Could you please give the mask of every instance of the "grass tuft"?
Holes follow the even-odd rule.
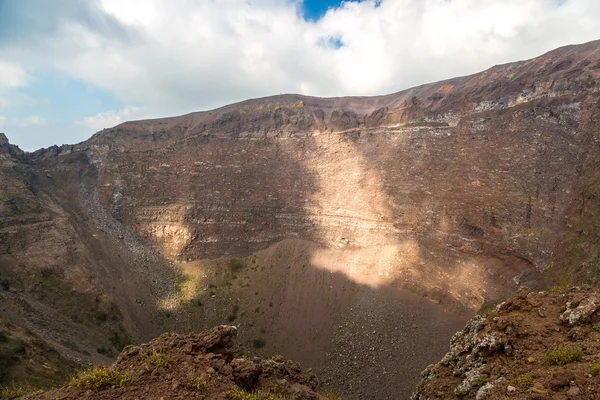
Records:
[[[158,369],[166,368],[173,364],[175,360],[172,356],[162,353],[155,353],[146,358],[146,363],[153,366]]]
[[[14,387],[4,387],[0,392],[0,398],[10,400],[19,398],[29,394],[32,393],[32,390],[21,387],[16,387],[12,386]]]
[[[330,391],[329,391],[326,396],[326,399],[329,400],[342,400],[342,398],[341,397],[336,395],[334,392]]]
[[[208,382],[198,377],[196,377],[191,379],[187,382],[186,387],[189,390],[201,393],[205,393],[207,392],[209,387]]]
[[[86,389],[97,389],[115,386],[121,387],[126,386],[130,380],[129,374],[118,372],[110,368],[104,367],[96,367],[89,370],[79,372],[76,376],[72,377],[68,384],[70,386]]]
[[[286,400],[283,398],[278,396],[271,393],[260,391],[250,393],[243,390],[237,387],[236,387],[226,392],[227,399],[232,400]]]
[[[593,377],[595,377],[599,375],[600,373],[600,364],[595,364],[591,366],[588,373]]]
[[[229,267],[231,271],[236,272],[240,271],[242,269],[246,266],[244,261],[242,259],[236,258],[234,258],[229,261]],[[255,262],[255,261],[256,260],[252,261]]]
[[[545,353],[545,358],[547,362],[553,365],[563,365],[571,363],[580,360],[583,354],[581,348],[574,346],[560,346],[554,349],[550,349]]]
[[[531,373],[525,373],[527,374],[522,374],[508,382],[512,385],[521,387],[526,389],[531,388],[534,384],[534,375]]]

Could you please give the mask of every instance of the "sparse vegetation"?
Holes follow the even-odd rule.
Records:
[[[262,348],[264,347],[266,343],[265,339],[261,338],[256,338],[252,340],[252,343],[253,347],[257,349]]]
[[[534,383],[534,375],[531,373],[525,373],[527,374],[522,374],[513,379],[509,382],[512,385],[521,387],[526,389],[532,387]]]
[[[198,298],[194,298],[196,299],[191,300],[191,304],[196,307],[201,307],[203,305],[202,301]]]
[[[104,367],[96,367],[89,370],[79,372],[76,376],[72,377],[68,385],[85,389],[96,389],[115,386],[122,387],[127,385],[130,380],[130,376],[125,373],[121,373],[110,368]]]
[[[15,386],[11,387],[3,387],[1,391],[0,392],[0,398],[10,400],[10,399],[14,399],[25,396],[26,395],[32,392],[32,391],[33,390],[18,386]]]
[[[595,377],[599,375],[600,373],[600,364],[593,364],[590,368],[588,373],[593,377]]]
[[[480,388],[484,386],[488,383],[488,379],[487,378],[483,376],[479,376],[473,383],[473,387],[478,388],[476,389]]]
[[[237,320],[237,315],[240,308],[237,304],[232,307],[232,312],[227,318],[229,322],[233,322],[236,318]]]
[[[574,285],[573,278],[569,276],[562,274],[556,280],[557,282],[558,283],[550,288],[550,292],[559,293],[564,293],[568,291]]]
[[[146,363],[153,366],[158,369],[166,368],[173,364],[175,360],[172,356],[162,353],[155,353],[146,358]]]
[[[112,356],[112,350],[103,346],[96,349],[99,354],[110,356]]]
[[[329,391],[326,396],[326,399],[329,400],[342,400],[342,398],[341,397],[336,395],[334,392],[330,391]]]
[[[595,331],[600,332],[600,325],[594,325],[593,328]]]
[[[238,258],[234,258],[229,261],[229,267],[232,272],[237,272],[244,268],[245,266],[245,264],[243,260]]]
[[[109,340],[115,349],[119,351],[123,350],[124,347],[131,344],[131,339],[121,324],[116,331],[112,331],[109,337]]]
[[[208,390],[209,386],[208,382],[204,380],[199,377],[196,377],[191,379],[187,382],[186,387],[189,390],[201,393],[206,393]]]
[[[284,398],[264,391],[259,391],[251,393],[245,391],[237,387],[235,387],[226,393],[228,399],[233,400],[285,400]]]
[[[554,365],[563,365],[574,362],[580,360],[583,354],[581,348],[574,346],[560,346],[554,349],[550,349],[546,352],[545,357],[547,362]]]

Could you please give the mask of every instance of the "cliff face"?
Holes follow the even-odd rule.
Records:
[[[159,120],[129,122],[100,133],[67,151],[86,152],[98,169],[97,191],[103,207],[172,261],[245,255],[292,236],[355,252],[379,247],[381,256],[367,272],[389,282],[471,310],[516,288],[516,282],[531,279],[563,256],[556,254],[557,237],[575,235],[569,222],[586,189],[580,186],[596,176],[591,160],[597,157],[598,81],[600,70],[597,41],[585,45],[563,48],[533,60],[495,67],[481,74],[425,85],[392,95],[372,98],[322,99],[291,95],[252,100],[215,110]],[[594,244],[582,250],[585,257],[594,253]]]
[[[0,204],[0,271],[13,289],[3,292],[4,318],[33,327],[48,324],[44,338],[62,329],[55,341],[81,355],[103,359],[93,351],[99,342],[117,351],[125,329],[134,340],[146,339],[166,329],[189,330],[208,327],[230,318],[247,327],[245,341],[267,333],[265,352],[277,351],[323,370],[325,380],[341,376],[336,364],[371,371],[365,380],[381,388],[380,399],[409,393],[417,376],[409,372],[411,365],[423,366],[441,356],[443,340],[481,305],[505,298],[522,284],[541,285],[547,280],[588,279],[598,264],[599,147],[600,41],[562,48],[532,60],[494,67],[480,74],[429,84],[386,96],[323,99],[291,94],[251,100],[214,110],[165,119],[129,122],[98,133],[84,143],[23,154],[1,139],[3,200]],[[370,333],[391,326],[399,327],[401,340],[375,344],[401,353],[419,347],[427,350],[405,366],[408,375],[391,379],[378,372],[395,368],[396,362],[382,352],[350,362],[351,355],[338,349],[371,342]],[[42,298],[58,293],[80,293],[90,315],[79,321],[75,314],[62,324],[66,307],[56,295],[50,306]],[[341,342],[332,333],[341,327],[352,334]],[[414,335],[407,320],[423,329],[423,335]],[[95,312],[107,313],[109,326]],[[88,326],[86,331],[60,327]],[[51,290],[53,282],[67,283]]]

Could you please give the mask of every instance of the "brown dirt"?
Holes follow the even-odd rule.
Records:
[[[591,400],[600,398],[600,311],[600,292],[587,288],[576,288],[563,292],[557,287],[554,292],[521,292],[493,309],[473,319],[462,332],[457,333],[452,340],[450,351],[440,363],[428,367],[423,373],[423,377],[412,400],[457,399],[497,400],[508,399],[569,399]],[[581,354],[572,360],[563,355],[554,362],[549,358],[553,351],[562,347],[571,355]]]
[[[233,341],[237,334],[237,328],[230,326],[220,326],[203,332],[185,335],[164,334],[149,343],[138,346],[128,346],[110,369],[129,377],[129,381],[121,387],[116,386],[100,388],[66,386],[60,389],[44,393],[37,393],[24,399],[53,400],[59,398],[64,400],[87,399],[107,400],[118,399],[145,399],[149,400],[170,399],[213,399],[218,400],[237,399],[226,393],[237,387],[247,392],[261,392],[273,393],[273,398],[305,400],[317,400],[325,398],[315,393],[316,380],[312,372],[302,370],[299,364],[279,357],[273,357],[268,359],[235,357],[232,351]],[[153,364],[150,360],[158,355],[163,360],[168,360],[164,366]],[[204,389],[193,388],[193,383],[205,385]]]
[[[400,288],[390,286],[371,264],[374,253],[360,249],[328,249],[306,240],[288,239],[250,256],[236,259],[242,266],[233,273],[229,265],[232,259],[205,260],[181,264],[188,277],[182,294],[186,300],[185,305],[172,308],[174,315],[190,327],[208,327],[227,322],[227,317],[235,314],[234,324],[240,328],[240,344],[246,354],[270,355],[280,354],[314,369],[326,387],[350,400],[364,398],[365,391],[379,399],[408,398],[419,378],[418,372],[428,364],[437,360],[444,354],[447,341],[467,320],[467,316],[448,311],[444,305],[437,304]],[[265,339],[265,348],[254,349],[252,339]],[[354,265],[355,276],[347,276],[348,265]],[[201,301],[202,306],[193,305],[196,299]]]

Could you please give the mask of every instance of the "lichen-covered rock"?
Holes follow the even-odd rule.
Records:
[[[589,322],[591,315],[595,313],[600,306],[600,297],[592,295],[587,297],[576,303],[571,302],[567,302],[566,307],[566,311],[562,314],[560,318],[562,322],[570,325],[571,326],[578,325]]]
[[[478,400],[514,399],[558,399],[573,398],[589,400],[597,399],[600,392],[600,379],[589,372],[590,366],[598,362],[600,354],[600,333],[595,328],[600,322],[600,295],[590,288],[574,288],[567,292],[520,292],[484,315],[473,318],[466,327],[452,338],[449,353],[437,364],[430,365],[422,372],[422,378],[411,398],[417,400],[473,399]],[[561,355],[568,341],[568,351],[580,352],[581,356],[568,358],[569,354]],[[549,353],[557,351],[554,358],[549,358]],[[544,317],[540,317],[538,310],[543,310]]]

